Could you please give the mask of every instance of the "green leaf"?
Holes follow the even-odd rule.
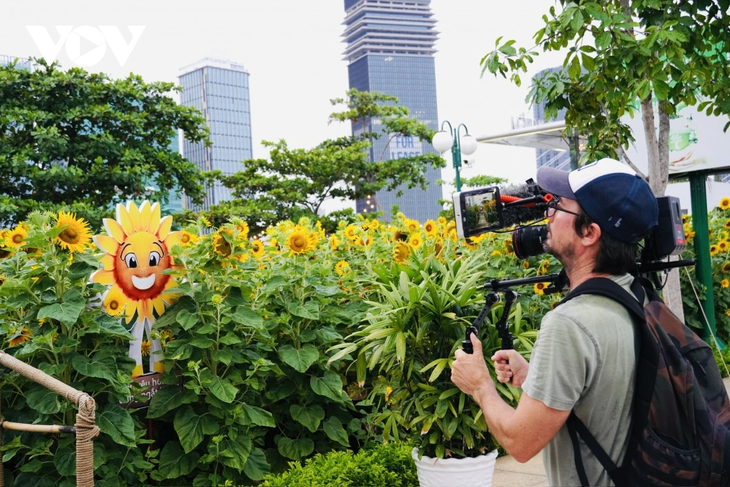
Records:
[[[266,458],[265,452],[259,448],[254,448],[248,457],[248,458],[244,467],[244,472],[251,480],[258,481],[262,480],[266,474],[270,472],[271,468]]]
[[[189,404],[195,402],[198,397],[193,391],[187,389],[181,390],[173,385],[166,387],[162,387],[152,398],[150,402],[147,417],[150,418],[158,418],[166,413],[175,409],[184,404]]]
[[[299,460],[307,456],[312,453],[314,449],[314,442],[309,438],[290,439],[285,437],[279,437],[277,443],[279,453],[285,457],[294,460]]]
[[[246,424],[254,424],[259,426],[272,427],[276,426],[275,420],[272,414],[264,409],[243,403],[241,407],[246,419]]]
[[[230,365],[233,357],[233,350],[226,348],[225,349],[217,350],[213,351],[211,355],[212,359],[221,362],[226,365]]]
[[[192,313],[186,309],[183,309],[178,312],[176,317],[177,321],[182,327],[186,331],[190,329],[198,323],[198,318],[197,314]]]
[[[246,306],[238,306],[235,312],[232,316],[232,318],[236,323],[252,327],[258,329],[263,328],[263,318],[257,313]]]
[[[324,410],[318,405],[307,406],[291,405],[289,409],[292,418],[308,428],[310,432],[314,433],[318,429],[321,422],[325,416]]]
[[[242,343],[242,342],[241,338],[230,332],[224,336],[219,339],[220,343],[227,345],[234,345]]]
[[[115,404],[108,404],[102,407],[101,411],[96,418],[96,423],[102,432],[110,436],[118,444],[130,447],[136,447],[134,428],[134,423],[128,411]]]
[[[215,419],[207,415],[198,416],[189,406],[184,409],[180,409],[176,414],[174,420],[174,426],[181,444],[186,453],[190,452],[201,443],[205,435],[212,435],[219,431],[219,426]]]
[[[315,393],[329,398],[338,402],[343,402],[343,385],[339,375],[337,373],[328,370],[324,372],[324,376],[320,378],[321,377],[312,376],[310,380],[310,385]]]
[[[607,47],[611,41],[611,35],[610,31],[605,31],[596,36],[595,43],[597,48],[601,49]]]
[[[96,353],[93,358],[89,358],[83,355],[76,355],[72,358],[71,363],[72,367],[83,376],[105,379],[112,382],[117,380],[117,366],[114,357],[107,355],[102,355],[102,353]]]
[[[55,303],[39,309],[37,317],[38,320],[51,318],[59,321],[68,326],[75,324],[86,304],[79,291],[75,288],[65,292],[62,303]]]
[[[661,80],[655,79],[653,82],[654,91],[658,99],[663,100],[668,99],[670,90],[670,86],[665,82]]]
[[[27,393],[27,403],[29,407],[43,414],[55,414],[61,411],[63,408],[62,398],[58,394],[44,387],[36,386],[34,389]]]
[[[287,309],[292,315],[307,319],[314,320],[318,319],[319,317],[318,313],[314,313],[307,307],[301,304],[294,302],[290,302],[286,304]]]
[[[59,474],[63,476],[76,476],[76,448],[70,447],[59,448],[54,455],[53,462]]]
[[[245,436],[239,436],[235,441],[227,438],[222,441],[219,446],[219,456],[223,464],[239,471],[243,470],[246,462],[251,452],[252,446],[251,440]]]
[[[199,336],[190,341],[190,345],[191,345],[197,348],[206,349],[214,345],[214,339],[202,336]]]
[[[316,347],[311,344],[306,344],[299,349],[294,348],[292,345],[285,345],[278,350],[278,355],[281,360],[299,372],[303,373],[319,358],[320,354]]]
[[[215,397],[226,403],[232,403],[239,391],[238,388],[232,385],[229,380],[221,378],[215,375],[208,369],[204,369],[200,374],[201,384],[212,392]]]
[[[163,479],[174,479],[191,473],[197,467],[200,454],[194,451],[186,454],[180,447],[179,443],[172,441],[168,441],[160,454],[159,463],[159,472]]]
[[[341,421],[336,417],[332,416],[324,423],[323,427],[326,434],[331,440],[336,441],[349,449],[350,445],[347,433],[343,427]]]

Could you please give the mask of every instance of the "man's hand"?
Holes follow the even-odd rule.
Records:
[[[455,385],[464,393],[471,395],[477,399],[479,395],[479,391],[485,388],[490,388],[494,389],[494,385],[487,368],[484,358],[481,343],[475,334],[470,334],[470,338],[473,348],[473,354],[468,354],[462,350],[457,350],[455,353],[456,360],[452,363],[452,371],[451,378]]]
[[[491,358],[494,363],[498,381],[504,383],[510,382],[510,386],[521,387],[525,380],[529,369],[529,364],[524,357],[514,350],[498,350]]]

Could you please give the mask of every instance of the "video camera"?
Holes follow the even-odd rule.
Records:
[[[453,195],[453,203],[457,233],[460,238],[472,237],[483,233],[503,230],[512,231],[512,242],[515,253],[519,258],[524,259],[544,253],[543,243],[547,237],[547,226],[536,224],[545,219],[545,211],[554,199],[553,195],[544,191],[531,178],[523,185],[500,190],[497,185],[471,190],[458,192]],[[639,263],[645,266],[671,255],[679,255],[684,249],[686,244],[682,222],[679,199],[670,195],[657,198],[659,210],[658,224],[646,238]]]

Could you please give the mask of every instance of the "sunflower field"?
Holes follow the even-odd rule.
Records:
[[[236,220],[214,229],[202,218],[178,230],[168,250],[171,263],[163,314],[160,302],[130,303],[130,297],[90,278],[93,274],[110,267],[108,252],[116,246],[92,236],[104,234],[72,214],[33,213],[26,221],[0,234],[0,339],[3,350],[95,398],[100,435],[94,441],[96,484],[104,487],[155,485],[257,485],[268,473],[285,471],[290,464],[333,450],[359,450],[370,442],[397,441],[417,437],[426,425],[435,439],[473,433],[448,420],[451,408],[467,408],[450,391],[442,400],[434,391],[443,385],[451,352],[483,304],[483,286],[491,279],[509,279],[551,274],[561,268],[549,255],[520,260],[514,255],[509,234],[485,234],[465,241],[457,238],[453,222],[442,218],[421,224],[399,213],[390,224],[362,217],[354,223],[342,222],[335,232],[327,234],[319,222],[304,218],[271,226],[263,238],[251,238],[246,221]],[[74,436],[4,431],[1,446],[7,486],[71,486],[75,484]],[[0,371],[0,413],[7,422],[73,425],[74,405],[5,368]],[[142,344],[142,355],[155,354],[164,367],[162,387],[147,405],[132,408],[130,398],[144,403],[143,388],[131,378],[137,364],[128,355],[131,336],[126,315],[130,305],[155,317],[153,328]],[[517,289],[521,295],[510,317],[518,347],[528,356],[541,318],[561,297],[545,293],[545,283]],[[383,344],[383,355],[362,355],[348,349],[367,327],[377,325],[388,315],[410,317],[414,312],[443,328],[439,340],[425,339],[434,330],[402,327],[390,343],[384,330],[376,330],[372,341]],[[716,303],[730,309],[730,286],[723,281],[730,273],[726,248],[712,257],[717,276]],[[711,228],[717,245],[728,238],[730,215],[718,208],[712,212]],[[730,311],[718,312],[718,330],[728,336]],[[499,346],[491,324],[481,334],[494,348]],[[414,390],[403,377],[420,377],[423,384]],[[506,400],[516,401],[516,390],[500,389]],[[450,279],[434,278],[445,270]],[[159,339],[160,351],[150,344]],[[411,414],[420,407],[425,414]]]

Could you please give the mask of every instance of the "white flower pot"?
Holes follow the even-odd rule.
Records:
[[[433,458],[424,456],[419,460],[418,455],[418,449],[413,448],[412,456],[416,464],[420,487],[491,487],[498,450],[474,458],[448,459]]]

